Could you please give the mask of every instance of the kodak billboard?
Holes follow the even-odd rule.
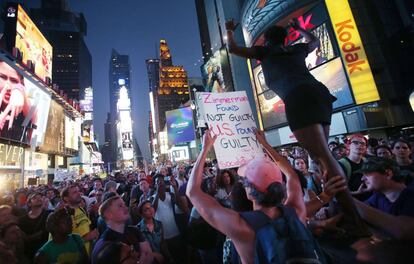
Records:
[[[333,26],[338,43],[342,58],[344,62],[347,74],[351,83],[352,89],[356,103],[361,104],[376,101],[380,99],[368,60],[350,7],[348,0],[325,0],[326,4]]]

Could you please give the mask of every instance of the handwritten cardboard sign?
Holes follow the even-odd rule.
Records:
[[[204,119],[214,134],[218,136],[214,146],[215,151],[219,167],[221,169],[238,167],[257,157],[263,156],[263,152],[253,132],[253,130],[256,126],[254,117],[246,94],[243,90],[238,92],[218,93],[197,93],[197,98],[199,106],[201,106]]]

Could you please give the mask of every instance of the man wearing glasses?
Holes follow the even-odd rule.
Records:
[[[370,197],[365,185],[362,180],[362,174],[358,171],[361,169],[367,149],[367,139],[361,134],[355,134],[349,137],[348,144],[349,152],[347,157],[340,159],[339,162],[341,166],[345,173],[348,183],[348,187],[352,195],[359,199],[364,199]]]

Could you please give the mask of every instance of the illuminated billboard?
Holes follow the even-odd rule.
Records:
[[[24,77],[13,68],[5,62],[0,62],[0,88],[0,136],[1,138],[33,145],[38,147],[43,141],[46,128],[47,120],[51,98],[49,94],[28,79]]]
[[[127,88],[125,86],[125,79],[119,79],[118,84],[120,85],[119,94],[119,98],[117,102],[117,106],[118,116],[117,118],[118,122],[117,127],[118,125],[118,146],[121,150],[122,160],[129,160],[133,159],[134,155],[133,138],[132,125],[131,110],[131,101],[129,97]]]
[[[232,82],[232,78],[230,69],[229,60],[226,48],[221,49],[216,51],[210,58],[201,68],[204,85],[204,90],[207,92],[219,93],[232,91],[234,90]]]
[[[7,7],[7,14],[5,20],[5,34],[7,39],[9,52],[11,52],[14,46],[20,51],[22,62],[27,65],[30,63],[34,65],[35,73],[39,78],[45,81],[47,77],[51,79],[52,77],[52,62],[53,50],[50,44],[40,31],[35,24],[24,10],[21,5],[14,3],[10,3]]]
[[[313,76],[327,87],[332,95],[338,98],[333,104],[334,109],[346,106],[352,104],[353,100],[348,82],[345,75],[340,58],[336,58],[315,68],[310,71]],[[287,122],[285,111],[285,106],[282,100],[271,90],[266,86],[261,66],[259,64],[253,71],[256,88],[258,95],[259,106],[262,117],[263,125],[264,128],[268,128],[282,124]]]
[[[334,24],[334,30],[340,49],[341,55],[346,66],[346,71],[351,83],[354,96],[357,104],[361,104],[379,100],[380,98],[363,44],[359,34],[358,28],[355,22],[351,8],[347,0],[327,0],[325,1],[333,26]]]
[[[167,125],[168,141],[169,145],[174,145],[178,143],[189,142],[195,139],[195,135],[193,123],[193,113],[191,107],[185,107],[187,108],[182,108],[166,112]]]
[[[79,119],[73,120],[69,117],[65,115],[65,147],[71,149],[78,150],[79,148],[79,139],[81,132],[81,122]]]
[[[52,100],[50,105],[50,109],[48,117],[47,126],[47,130],[46,130],[44,143],[40,147],[40,151],[42,152],[54,154],[64,154],[65,136],[65,120],[64,111],[63,107],[56,102]]]

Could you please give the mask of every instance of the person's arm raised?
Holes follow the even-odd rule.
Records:
[[[279,154],[276,150],[274,150],[271,146],[266,140],[263,131],[256,129],[255,134],[257,139],[262,145],[268,154],[275,162],[280,169],[286,176],[287,180],[286,185],[287,200],[286,198],[285,204],[294,208],[298,216],[303,223],[305,223],[306,217],[306,209],[303,198],[301,185],[298,176],[287,159]]]
[[[234,240],[254,239],[254,231],[248,227],[247,223],[243,220],[237,212],[223,207],[211,196],[205,193],[201,189],[202,177],[205,160],[209,151],[213,146],[217,136],[211,137],[211,130],[206,130],[203,139],[203,147],[201,152],[198,157],[191,174],[188,183],[186,193],[193,205],[204,220],[216,229],[227,235]]]
[[[250,48],[238,46],[234,38],[234,32],[238,25],[239,24],[235,24],[233,20],[229,20],[226,22],[227,40],[229,51],[229,52],[238,56],[246,58],[257,58],[258,54],[257,53],[257,48],[255,47]]]
[[[309,51],[307,52],[310,52],[314,50],[320,46],[320,42],[318,38],[316,36],[309,32],[305,29],[300,26],[300,24],[297,19],[293,19],[289,24],[292,28],[299,32],[305,39],[307,42]]]

